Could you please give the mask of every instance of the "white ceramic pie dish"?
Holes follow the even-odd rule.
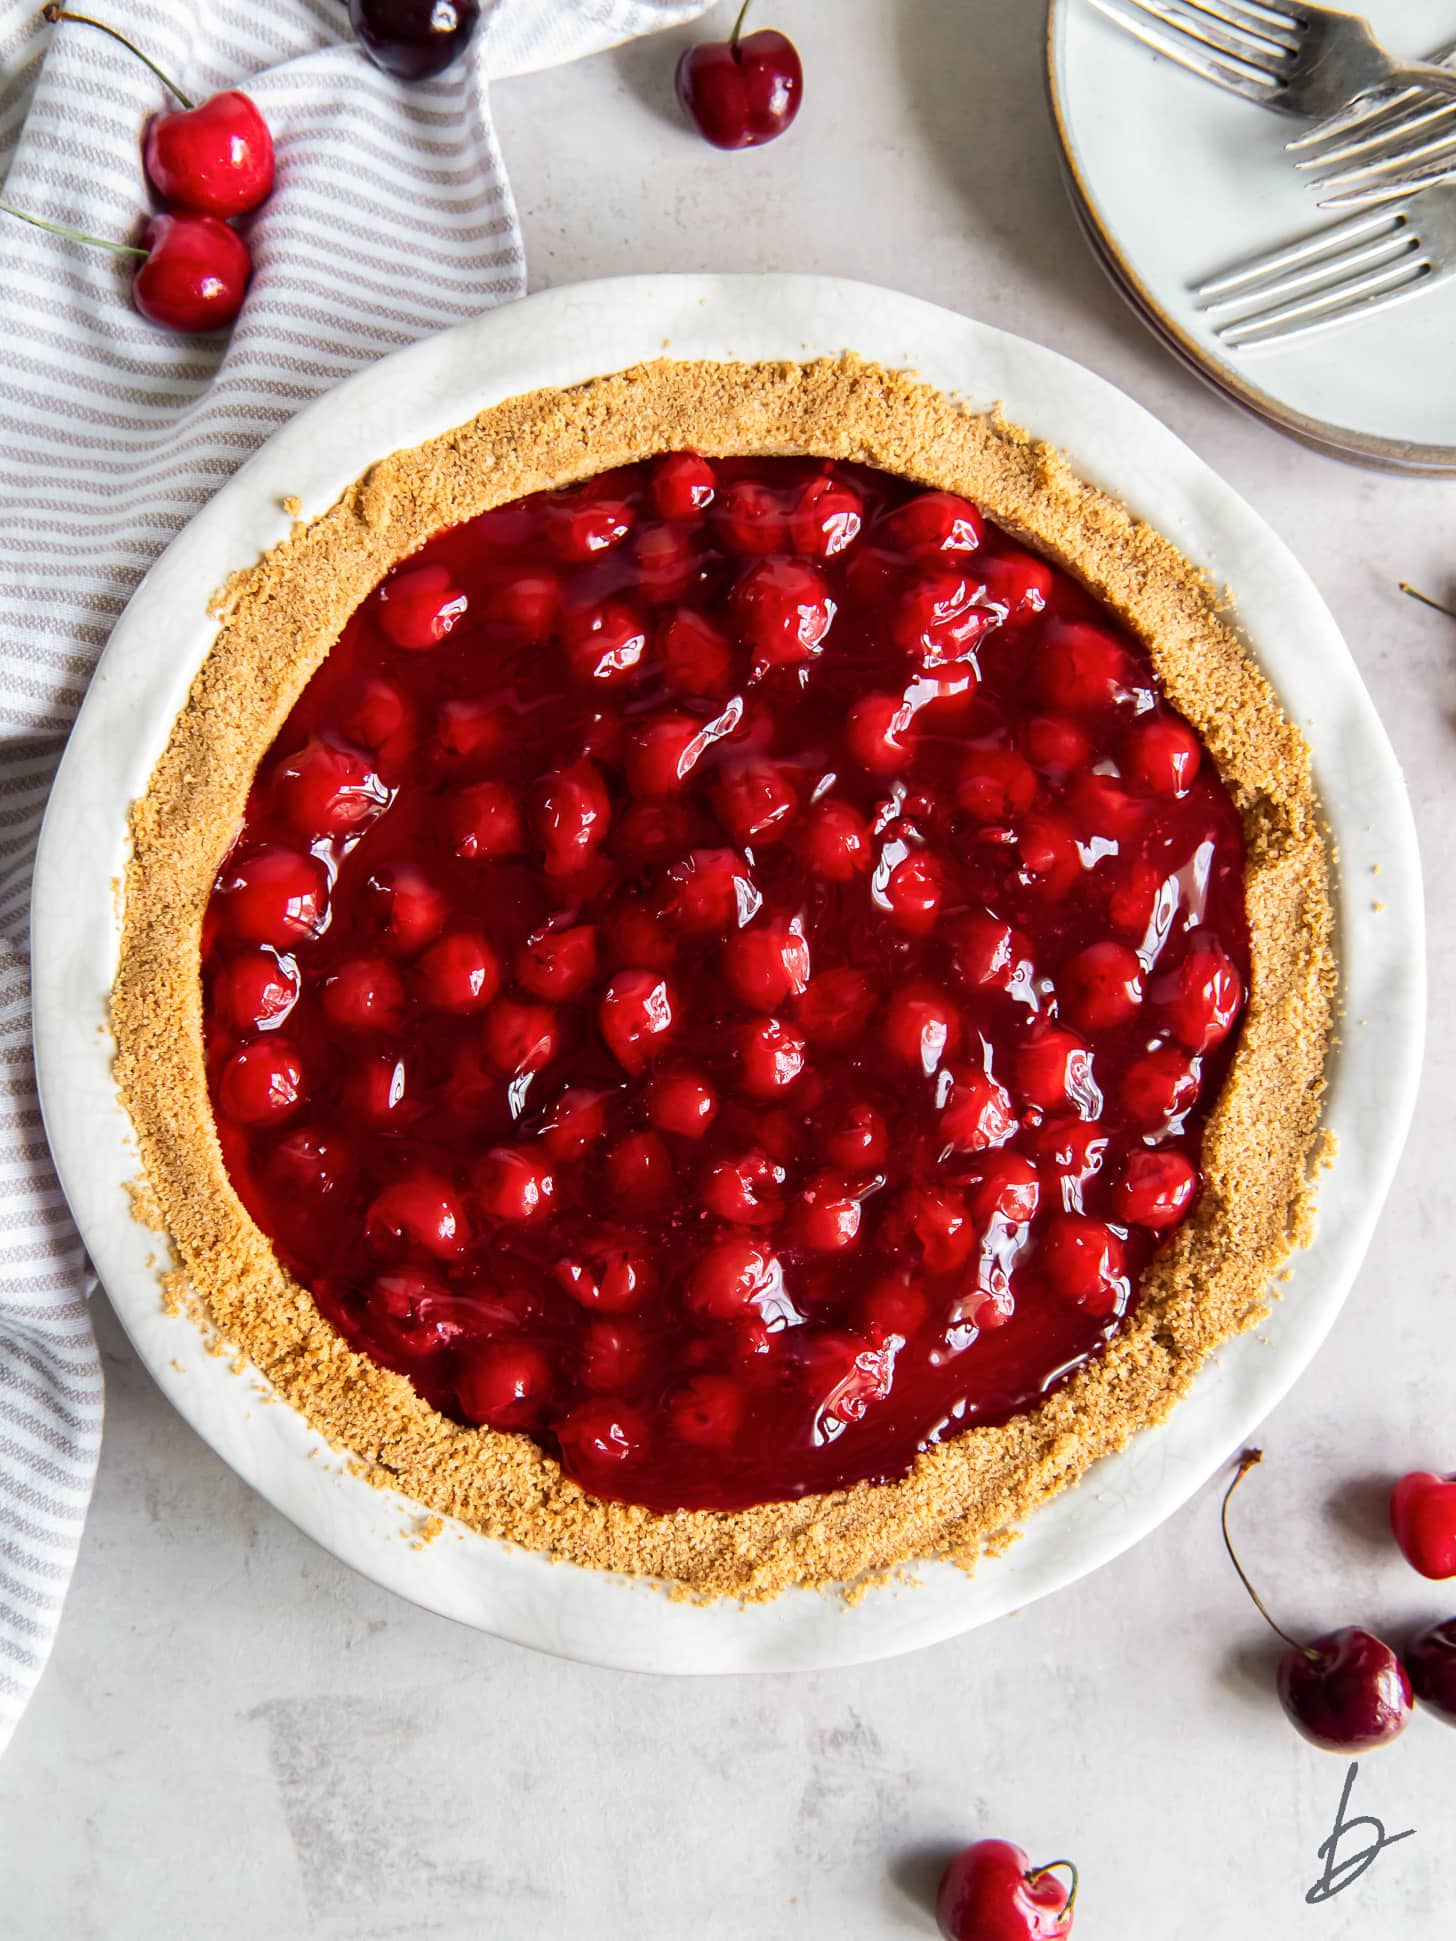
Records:
[[[1123,1551],[1176,1510],[1287,1391],[1329,1330],[1366,1249],[1408,1126],[1420,1059],[1424,1014],[1423,915],[1414,825],[1395,758],[1339,632],[1308,577],[1267,525],[1162,425],[1101,379],[1046,349],[897,293],[835,279],[785,276],[632,277],[548,291],[422,342],[353,377],[277,433],[179,537],[137,590],[102,657],[61,767],[40,839],[33,908],[36,1050],[45,1123],[65,1190],[93,1262],[137,1350],[172,1403],[243,1478],[343,1561],[424,1606],[515,1641],[581,1660],[632,1669],[691,1672],[824,1667],[882,1657],[956,1635],[1067,1584]],[[576,382],[662,353],[678,357],[793,359],[851,349],[1006,414],[1064,448],[1083,474],[1145,515],[1235,594],[1244,637],[1310,740],[1342,872],[1339,943],[1347,1024],[1334,1068],[1327,1116],[1340,1150],[1321,1187],[1316,1235],[1264,1326],[1224,1347],[1171,1418],[1038,1512],[1009,1551],[970,1577],[945,1564],[923,1568],[915,1587],[878,1587],[853,1607],[808,1591],[750,1607],[675,1604],[654,1587],[514,1551],[457,1526],[417,1549],[418,1506],[362,1482],[257,1375],[209,1352],[195,1323],[162,1310],[154,1235],[132,1221],[126,1188],[139,1166],[112,1080],[107,998],[116,965],[128,808],[143,789],[214,632],[207,599],[221,581],[287,535],[286,497],[316,516],[377,457],[435,435],[503,398],[538,386]]]

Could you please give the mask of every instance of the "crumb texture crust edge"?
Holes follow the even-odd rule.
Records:
[[[1306,744],[1222,617],[1216,589],[1172,544],[1073,471],[1057,451],[906,376],[847,357],[800,364],[655,361],[575,387],[515,396],[426,444],[380,460],[324,512],[222,588],[213,602],[221,627],[132,818],[119,969],[112,998],[117,1084],[138,1139],[147,1188],[136,1201],[170,1236],[179,1260],[167,1291],[249,1357],[287,1402],[380,1482],[487,1535],[586,1566],[655,1577],[681,1596],[764,1599],[793,1586],[854,1586],[917,1558],[942,1557],[968,1567],[1032,1509],[1169,1412],[1213,1349],[1260,1317],[1272,1277],[1306,1231],[1335,996],[1330,870]],[[393,565],[437,531],[508,501],[683,446],[712,455],[805,454],[860,462],[972,498],[997,523],[1077,576],[1144,641],[1172,701],[1200,731],[1244,819],[1253,977],[1239,1047],[1204,1134],[1205,1190],[1194,1215],[1147,1271],[1137,1311],[1106,1350],[1033,1411],[927,1450],[904,1479],[740,1511],[660,1514],[590,1496],[527,1438],[458,1426],[421,1401],[406,1380],[351,1350],[280,1263],[232,1189],[214,1130],[204,1071],[199,934],[217,868],[236,833],[255,768],[354,610]]]

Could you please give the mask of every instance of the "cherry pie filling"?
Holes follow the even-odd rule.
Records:
[[[491,511],[430,540],[358,609],[263,761],[206,914],[203,953],[208,1078],[226,1167],[249,1213],[343,1337],[454,1420],[529,1435],[589,1491],[656,1508],[733,1508],[902,1475],[929,1444],[1031,1407],[1110,1340],[1136,1300],[1140,1276],[1198,1199],[1201,1127],[1229,1063],[1249,975],[1241,819],[1195,732],[1166,701],[1147,654],[1077,583],[993,528],[969,502],[852,464],[675,453]]]

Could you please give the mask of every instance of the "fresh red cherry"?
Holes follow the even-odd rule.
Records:
[[[418,81],[440,74],[462,56],[470,42],[479,18],[479,0],[349,0],[349,20],[366,54],[379,67],[405,81]]]
[[[136,308],[152,322],[182,333],[203,333],[229,325],[240,312],[253,266],[244,240],[218,217],[161,214],[151,217],[142,233],[142,253],[145,258],[135,274],[131,292]]]
[[[1429,1579],[1443,1580],[1456,1577],[1456,1477],[1421,1471],[1402,1475],[1393,1488],[1390,1504],[1391,1526],[1399,1547],[1410,1565]]]
[[[68,21],[98,28],[143,61],[181,105],[181,110],[158,113],[149,123],[143,143],[144,170],[157,193],[178,211],[224,218],[240,215],[257,207],[268,195],[274,183],[274,149],[270,131],[255,104],[243,93],[228,89],[195,105],[149,57],[113,27],[54,3],[42,10],[49,23]]]
[[[1276,1691],[1287,1716],[1306,1739],[1323,1749],[1354,1755],[1388,1743],[1405,1728],[1412,1708],[1412,1684],[1398,1656],[1388,1645],[1361,1627],[1344,1627],[1301,1644],[1275,1624],[1243,1569],[1228,1530],[1228,1505],[1243,1476],[1263,1459],[1261,1450],[1245,1450],[1222,1499],[1221,1524],[1225,1547],[1239,1577],[1256,1608],[1288,1648],[1278,1658]]]
[[[256,105],[241,91],[229,90],[214,95],[197,105],[157,114],[148,125],[143,150],[145,173],[160,195],[175,207],[188,212],[222,218],[240,215],[257,207],[269,195],[274,183],[274,150],[270,131]]]
[[[1404,1662],[1409,1674],[1414,1694],[1423,1706],[1450,1724],[1456,1725],[1456,1619],[1450,1619],[1428,1627],[1411,1640],[1404,1654]]]
[[[750,0],[744,1],[727,42],[700,42],[686,49],[676,67],[676,89],[683,110],[708,142],[729,151],[763,144],[784,133],[796,116],[802,99],[803,79],[800,57],[792,42],[777,30],[760,30],[743,37],[742,28]]]
[[[379,622],[389,639],[397,646],[412,651],[425,651],[437,645],[452,631],[467,609],[467,598],[455,584],[447,568],[432,564],[398,571],[379,588],[376,597]]]
[[[1064,1859],[1033,1867],[1021,1847],[1000,1839],[985,1839],[970,1845],[952,1858],[941,1877],[936,1902],[936,1917],[944,1941],[1057,1941],[1071,1933],[1077,1890],[1077,1869]],[[1058,1869],[1066,1869],[1071,1877],[1070,1886],[1058,1877]]]
[[[292,1047],[280,1040],[274,1039],[240,1049],[223,1068],[218,1083],[218,1099],[226,1116],[240,1125],[257,1126],[276,1123],[293,1113],[303,1097],[303,1066]]]

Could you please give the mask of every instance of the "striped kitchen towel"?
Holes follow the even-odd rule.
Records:
[[[52,774],[97,655],[132,589],[161,548],[261,441],[304,403],[369,360],[524,291],[525,267],[514,205],[491,125],[487,81],[563,61],[698,14],[705,0],[492,0],[466,61],[434,82],[408,87],[374,69],[351,42],[343,0],[90,0],[86,5],[137,42],[195,99],[221,87],[244,84],[272,126],[278,154],[278,187],[248,228],[257,268],[245,309],[230,337],[176,338],[147,325],[126,302],[127,262],[0,217],[0,1089],[0,1749],[7,1741],[49,1654],[91,1491],[100,1438],[103,1387],[87,1308],[88,1268],[51,1167],[40,1123],[31,1058],[27,926],[34,843]],[[127,238],[148,203],[138,154],[141,125],[168,98],[148,70],[112,41],[81,24],[43,25],[39,0],[0,0],[0,157],[5,199],[43,218],[98,235]]]

